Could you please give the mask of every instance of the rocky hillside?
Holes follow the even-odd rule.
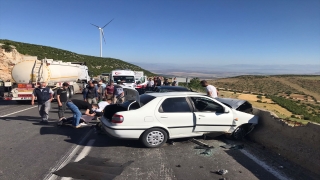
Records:
[[[4,52],[6,57],[1,57],[0,63],[7,64],[7,61],[4,62],[4,60],[12,57],[15,61],[19,61],[19,53],[26,55],[33,56],[37,56],[39,60],[45,58],[57,60],[61,60],[65,62],[86,62],[90,72],[93,73],[90,75],[95,76],[99,75],[102,73],[110,72],[115,69],[130,69],[136,71],[143,71],[147,76],[151,76],[155,75],[151,72],[141,68],[141,67],[134,65],[118,59],[110,58],[104,58],[79,54],[64,50],[51,47],[31,44],[0,39],[0,43],[4,44],[5,48],[10,46],[15,48],[16,50],[13,48],[11,54],[9,52],[11,48],[6,48],[8,53]],[[2,53],[5,50],[1,50]]]
[[[13,65],[27,58],[29,59],[31,58],[35,59],[36,57],[27,56],[20,54],[13,46],[12,49],[10,52],[6,52],[4,49],[0,48],[0,79],[4,81],[11,80],[11,72]]]

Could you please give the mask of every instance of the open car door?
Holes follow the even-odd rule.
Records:
[[[197,96],[193,97],[190,97],[191,102],[194,104],[195,110],[194,112],[196,119],[195,125],[194,132],[228,132],[231,127],[235,126],[233,119],[233,114],[230,108],[223,106],[219,103],[210,98],[209,98],[202,96]]]
[[[125,101],[129,101],[132,100],[138,102],[140,105],[140,97],[139,93],[136,89],[128,87],[123,87],[125,99]]]

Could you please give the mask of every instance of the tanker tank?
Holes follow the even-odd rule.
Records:
[[[50,59],[44,60],[28,60],[22,61],[18,63],[13,67],[12,72],[12,76],[13,80],[17,83],[28,83],[37,81],[37,80],[46,82],[50,84],[53,83],[69,81],[77,81],[81,75],[81,66],[77,64],[71,64],[71,62],[54,61]]]

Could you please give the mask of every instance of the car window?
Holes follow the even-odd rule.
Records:
[[[140,99],[141,107],[145,105],[154,99],[155,99],[155,97],[150,95],[144,94],[142,95],[140,95]]]
[[[221,112],[225,109],[221,105],[208,98],[200,97],[191,97],[192,102],[193,102],[196,109],[201,112],[209,111],[210,112]]]
[[[138,103],[133,100],[129,100],[120,105],[123,107],[127,109],[128,109],[129,106],[129,110],[139,109],[140,107]],[[140,95],[140,101],[141,107],[145,105],[154,99],[156,98],[153,96],[148,95],[144,94],[142,95]]]
[[[187,98],[181,97],[177,97],[179,98],[168,98],[163,101],[162,104],[159,109],[159,112],[167,113],[184,112],[191,112],[190,106],[189,105],[186,99]]]

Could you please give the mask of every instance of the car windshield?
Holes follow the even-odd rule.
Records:
[[[140,95],[140,101],[141,107],[145,105],[154,99],[156,98],[153,96],[148,95],[144,94],[142,95]],[[137,103],[133,103],[133,104],[131,103],[135,101],[133,100],[128,101],[124,102],[121,106],[127,109],[128,109],[129,105],[130,106],[130,110],[134,109],[138,109],[139,108],[139,104]]]
[[[134,76],[113,76],[113,79],[115,83],[119,81],[120,79],[120,81],[124,81],[124,83],[134,83],[135,81]]]

